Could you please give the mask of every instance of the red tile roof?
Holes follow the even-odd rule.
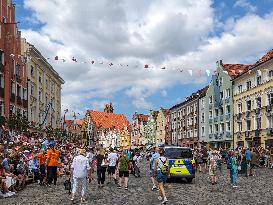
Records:
[[[138,119],[139,122],[144,121],[142,122],[147,122],[148,120],[148,115],[140,114],[136,114],[132,117],[135,119]]]
[[[254,65],[256,66],[265,62],[273,58],[273,49],[271,50],[259,59]]]
[[[121,129],[125,127],[123,126],[128,126],[129,124],[129,122],[124,114],[119,114],[102,112],[93,110],[88,110],[88,112],[91,118],[98,128],[102,128],[107,129],[107,128],[114,129]]]
[[[233,79],[237,77],[243,73],[247,72],[249,70],[253,67],[252,65],[236,64],[222,64],[223,68],[227,71],[229,76]]]
[[[72,125],[73,123],[74,125],[75,120],[65,120],[65,124],[68,126]],[[80,120],[76,120],[76,124],[82,126],[83,125],[85,121],[82,119],[78,119]]]

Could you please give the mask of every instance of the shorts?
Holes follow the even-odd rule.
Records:
[[[167,174],[164,174],[160,171],[162,170],[157,170],[156,175],[156,179],[158,183],[166,183],[167,179]]]
[[[152,169],[150,169],[150,177],[153,177],[154,173],[154,170]]]
[[[108,166],[108,171],[107,169],[108,173],[109,174],[115,174],[116,166]]]
[[[119,175],[120,179],[122,177],[129,177],[129,171],[119,171]]]

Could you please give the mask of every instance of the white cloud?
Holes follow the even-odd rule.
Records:
[[[161,92],[161,96],[164,97],[166,97],[168,94],[166,90],[162,90]]]
[[[262,17],[252,14],[248,14],[242,18],[229,20],[220,24],[226,28],[222,34],[212,35],[218,21],[214,14],[211,0],[192,1],[188,0],[183,1],[179,0],[165,1],[160,0],[148,1],[144,0],[132,1],[123,0],[119,1],[98,0],[94,1],[85,0],[79,1],[57,0],[38,1],[34,0],[25,0],[24,5],[33,11],[34,20],[43,23],[39,31],[23,30],[21,34],[37,47],[46,57],[58,55],[62,58],[70,59],[74,56],[80,61],[103,60],[104,64],[86,64],[67,62],[66,63],[51,61],[52,65],[60,74],[66,82],[63,88],[63,104],[79,110],[91,106],[100,108],[105,99],[111,100],[117,92],[122,92],[132,99],[132,103],[135,107],[148,109],[152,108],[152,103],[145,100],[155,92],[159,92],[176,84],[202,83],[207,80],[205,69],[215,69],[215,60],[222,59],[228,63],[247,62],[252,62],[263,52],[272,46],[273,36],[273,13],[268,14]],[[142,65],[147,64],[155,66],[156,69],[144,69]],[[186,69],[192,69],[194,74],[190,76]],[[200,69],[204,71],[203,77],[197,74]],[[111,62],[115,63],[111,67],[104,65]],[[118,62],[130,67],[119,67]],[[166,65],[166,70],[159,69]],[[184,69],[184,72],[179,72],[179,69]]]
[[[236,0],[235,4],[233,5],[236,7],[241,7],[247,10],[247,11],[254,12],[257,10],[257,7],[251,4],[249,1],[245,0]]]

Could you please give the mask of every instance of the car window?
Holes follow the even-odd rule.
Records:
[[[176,148],[166,148],[165,151],[165,156],[170,159],[188,158],[193,158],[193,155],[191,150],[190,149]]]

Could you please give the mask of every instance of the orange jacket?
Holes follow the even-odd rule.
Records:
[[[46,159],[46,155],[42,153],[39,153],[38,157],[39,163],[39,165],[45,165]]]
[[[58,160],[60,156],[60,152],[57,150],[55,148],[54,152],[53,149],[49,149],[47,152],[47,157],[48,161],[47,166],[58,166],[59,162],[58,164]]]

